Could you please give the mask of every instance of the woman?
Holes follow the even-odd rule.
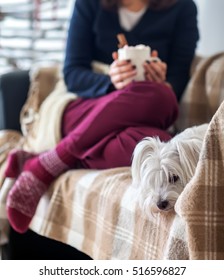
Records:
[[[194,53],[198,37],[196,7],[192,0],[124,0],[123,1],[115,0],[110,1],[106,0],[85,0],[83,1],[76,1],[76,8],[73,14],[69,31],[64,71],[66,81],[69,91],[76,92],[82,97],[96,97],[104,95],[110,88],[111,81],[109,76],[93,74],[90,67],[91,60],[97,60],[108,64],[112,63],[111,53],[117,50],[117,40],[116,35],[123,32],[129,44],[134,46],[140,43],[142,44],[149,45],[152,49],[157,50],[161,60],[168,64],[167,79],[172,85],[175,93],[179,100],[189,77],[189,69]],[[104,3],[104,9],[100,2]]]
[[[5,173],[7,177],[18,178],[7,197],[7,210],[9,220],[13,228],[19,232],[26,231],[42,195],[47,189],[54,179],[67,170],[79,166],[87,168],[109,168],[130,165],[132,153],[137,142],[146,136],[157,136],[165,141],[171,138],[166,131],[176,120],[178,108],[177,102],[189,78],[189,69],[194,53],[198,36],[196,17],[196,8],[192,0],[122,0],[118,1],[100,0],[76,0],[68,34],[67,46],[64,67],[64,76],[69,91],[77,93],[80,98],[70,103],[66,108],[62,122],[62,129],[63,139],[54,149],[35,156],[22,151],[12,152],[8,159],[8,165]],[[161,62],[152,62],[146,61],[143,66],[145,70],[145,81],[139,82],[133,82],[136,72],[135,66],[129,61],[117,61],[117,41],[116,37],[118,33],[124,33],[130,45],[142,44],[149,45],[153,50],[153,56],[159,55]],[[96,60],[110,65],[109,75],[98,74],[92,71],[91,63]]]

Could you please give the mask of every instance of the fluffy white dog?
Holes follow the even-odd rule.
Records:
[[[187,129],[177,135],[168,142],[161,142],[159,138],[147,137],[137,144],[133,154],[132,169],[132,177],[134,186],[138,187],[140,205],[148,214],[159,211],[168,211],[174,208],[175,202],[186,185],[193,176],[195,171],[203,141],[208,125],[204,124],[205,125],[196,126]]]

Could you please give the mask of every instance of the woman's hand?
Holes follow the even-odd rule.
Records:
[[[166,79],[167,69],[167,64],[161,61],[155,61],[149,62],[151,61],[147,61],[144,65],[145,71],[145,79],[152,82],[152,81],[160,83],[165,83]],[[158,57],[158,52],[153,50],[151,56],[154,57]]]
[[[116,89],[122,89],[130,83],[131,83],[137,73],[136,68],[136,66],[131,64],[131,61],[127,60],[123,60],[119,61],[117,52],[115,52],[112,54],[114,61],[110,67],[109,74],[112,83]]]

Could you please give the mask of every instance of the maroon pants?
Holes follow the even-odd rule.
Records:
[[[170,135],[166,132],[167,128],[173,124],[177,117],[178,111],[178,106],[175,95],[171,89],[164,85],[148,82],[134,82],[122,90],[118,90],[99,98],[91,99],[79,99],[69,103],[64,113],[62,124],[62,130],[63,138],[59,145],[64,152],[74,156],[74,161],[86,168],[97,169],[101,169],[125,166],[130,166],[132,154],[136,144],[146,136],[158,136],[161,140],[166,141],[170,139]]]

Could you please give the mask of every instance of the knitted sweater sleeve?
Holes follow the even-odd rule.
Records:
[[[196,46],[199,36],[197,25],[197,9],[195,3],[191,0],[183,0],[181,8],[174,33],[171,50],[168,63],[169,67],[168,68],[167,78],[168,82],[172,85],[175,92],[178,100],[180,100],[182,94],[187,83],[189,79],[189,71],[193,57],[194,57]]]
[[[81,97],[88,98],[92,98],[100,96],[106,94],[111,84],[110,77],[107,75],[94,73],[91,68],[91,63],[93,59],[94,45],[94,41],[93,24],[94,20],[95,12],[97,8],[95,3],[99,3],[98,1],[88,0],[76,0],[74,10],[70,22],[68,33],[67,43],[65,57],[64,66],[64,70],[63,68],[65,82],[69,91],[75,93]]]

